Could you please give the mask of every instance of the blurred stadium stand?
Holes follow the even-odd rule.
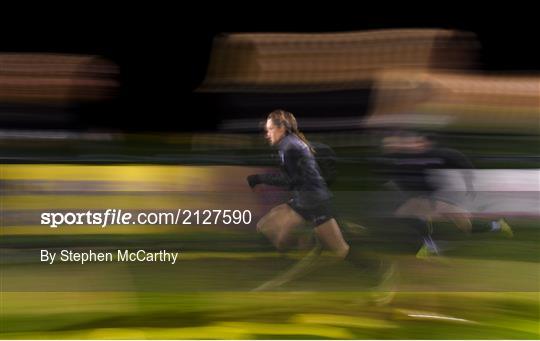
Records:
[[[370,96],[377,73],[383,70],[401,69],[420,70],[447,70],[468,69],[474,67],[477,57],[478,43],[473,33],[438,29],[390,29],[358,32],[297,34],[299,33],[252,33],[222,34],[215,38],[206,78],[198,91],[205,94],[205,103],[211,103],[212,109],[221,112],[224,119],[220,127],[226,131],[249,131],[257,128],[255,118],[278,107],[286,108],[302,118],[304,130],[358,129],[360,117],[367,112]]]
[[[85,106],[90,107],[97,103],[112,99],[119,85],[117,80],[118,70],[117,65],[98,56],[43,53],[0,53],[0,126],[7,128],[23,129],[48,128],[77,128],[84,124],[84,112],[80,110]],[[99,107],[95,107],[93,111],[98,111]]]
[[[487,75],[478,73],[386,71],[377,76],[370,115],[364,120],[364,124],[369,127],[401,128],[406,127],[426,130],[471,133],[490,133],[528,135],[540,133],[540,78],[532,76],[511,76]]]

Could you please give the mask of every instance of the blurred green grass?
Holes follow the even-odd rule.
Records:
[[[396,257],[402,264],[401,289],[390,304],[381,306],[376,304],[379,293],[366,286],[362,276],[344,264],[312,274],[272,292],[248,292],[253,288],[294,263],[300,255],[294,253],[284,256],[276,254],[270,244],[253,231],[194,230],[175,233],[55,235],[3,235],[1,239],[2,255],[0,310],[0,338],[5,339],[337,339],[539,339],[540,297],[538,278],[540,274],[538,244],[540,237],[537,221],[525,220],[512,223],[517,237],[510,241],[494,236],[464,236],[453,233],[452,247],[445,255],[450,264],[419,262],[407,255],[404,245],[375,242],[377,251],[386,256]],[[185,262],[173,271],[165,264],[157,266],[125,265],[121,267],[64,265],[54,271],[39,266],[29,254],[40,248],[113,248],[180,249]],[[538,168],[537,160],[529,157],[538,155],[537,137],[485,135],[473,137],[447,136],[448,146],[458,148],[470,156],[478,168]],[[192,152],[188,137],[185,148],[150,139],[111,148],[111,143],[103,144],[101,151],[95,146],[68,149],[63,146],[52,154],[67,155],[67,163],[89,152],[107,155],[113,152],[129,157],[147,156],[151,163],[183,163],[185,155],[196,155],[198,164],[213,163],[216,155],[223,159],[224,151]],[[367,141],[360,142],[361,147],[336,149],[341,157],[357,158],[354,163],[340,165],[340,177],[334,191],[373,190],[378,188],[374,182],[366,181],[373,177],[367,157],[379,155]],[[258,149],[234,152],[231,163],[250,164],[241,157],[261,153]],[[54,291],[38,290],[44,284],[53,285]],[[57,286],[63,279],[73,280],[62,287]],[[256,161],[249,165],[267,164],[269,160]],[[92,285],[102,285],[102,291],[92,290]],[[98,282],[88,283],[88,278],[96,278]],[[21,150],[13,149],[11,153],[19,155]],[[482,280],[490,285],[481,287]],[[370,227],[369,221],[359,220]]]
[[[369,292],[260,292],[256,293],[214,292],[157,293],[153,292],[71,292],[43,293],[3,293],[2,338],[71,339],[124,339],[167,339],[171,338],[186,339],[416,339],[538,339],[539,293],[493,293],[462,292],[450,293],[430,292],[398,293],[391,305],[377,306],[372,304]]]
[[[524,220],[515,225],[516,237],[510,241],[494,236],[475,240],[457,238],[456,247],[443,257],[450,263],[422,262],[399,250],[399,245],[390,244],[379,250],[383,256],[391,257],[400,263],[401,273],[398,291],[393,301],[386,305],[378,305],[377,298],[386,295],[368,286],[364,274],[356,272],[348,263],[322,269],[267,293],[249,291],[290,266],[303,255],[302,251],[280,255],[259,235],[242,231],[185,231],[177,234],[28,236],[20,235],[2,237],[3,255],[0,335],[2,339],[315,339],[539,339],[540,304],[538,254],[533,244],[538,242],[536,223]],[[113,248],[177,248],[182,252],[180,266],[171,268],[169,264],[76,265],[62,264],[54,268],[39,265],[23,255],[40,247],[59,248]],[[95,289],[91,285],[102,285],[101,290]]]

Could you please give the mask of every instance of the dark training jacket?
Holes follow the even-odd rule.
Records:
[[[417,191],[429,194],[437,190],[436,186],[428,181],[429,171],[436,169],[461,169],[464,173],[465,182],[468,190],[473,190],[472,180],[472,174],[469,174],[473,166],[464,155],[457,151],[452,149],[434,148],[422,152],[416,153],[394,153],[385,155],[385,157],[380,160],[383,161],[383,166],[380,171],[386,180],[390,180],[397,184],[402,191]]]
[[[269,185],[284,187],[288,188],[292,193],[292,198],[299,206],[308,207],[315,206],[323,201],[332,197],[325,180],[321,174],[321,171],[313,154],[307,144],[294,134],[288,134],[278,143],[278,153],[282,170],[280,173],[264,174],[259,174],[260,182]]]

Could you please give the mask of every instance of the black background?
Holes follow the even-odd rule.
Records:
[[[540,59],[534,47],[538,44],[537,9],[523,7],[517,3],[509,3],[503,7],[488,6],[475,8],[439,3],[431,6],[405,7],[396,8],[392,2],[380,2],[375,10],[362,4],[346,6],[332,2],[316,8],[310,5],[293,7],[289,3],[259,2],[234,6],[204,2],[194,6],[132,5],[118,6],[113,9],[106,5],[79,4],[74,8],[43,9],[30,7],[13,12],[5,11],[3,15],[0,50],[10,52],[51,52],[97,54],[114,61],[119,67],[120,90],[116,100],[83,110],[80,114],[89,116],[84,120],[83,128],[95,127],[129,131],[174,131],[213,130],[221,119],[220,113],[207,110],[192,92],[204,78],[214,35],[224,32],[334,32],[403,27],[447,28],[475,32],[481,45],[480,72],[523,74],[538,74]]]

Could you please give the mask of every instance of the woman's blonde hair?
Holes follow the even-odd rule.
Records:
[[[287,111],[281,109],[277,109],[268,114],[267,120],[271,120],[274,125],[278,127],[285,127],[286,133],[289,134],[294,134],[304,142],[310,149],[313,154],[315,152],[311,145],[302,132],[299,131],[297,121],[293,114]]]

